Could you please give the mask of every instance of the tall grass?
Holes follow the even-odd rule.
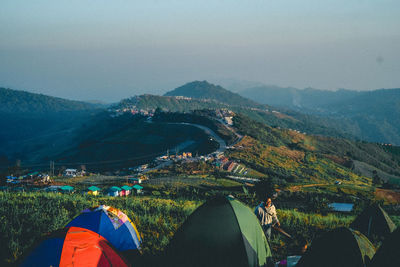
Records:
[[[200,203],[195,201],[177,201],[151,198],[147,197],[139,198],[129,197],[123,198],[101,197],[95,197],[76,195],[64,195],[52,193],[12,193],[0,192],[0,253],[1,261],[6,262],[15,262],[23,253],[46,233],[62,228],[71,220],[80,213],[83,209],[102,204],[115,207],[125,212],[128,216],[136,225],[143,238],[142,250],[144,254],[155,254],[164,248],[177,229],[186,218]]]
[[[102,204],[115,207],[125,212],[136,225],[143,238],[142,251],[146,256],[159,255],[179,227],[185,220],[201,203],[200,201],[178,200],[171,200],[152,197],[142,197],[130,196],[123,198],[86,196],[78,195],[65,195],[54,193],[12,193],[0,192],[0,265],[7,263],[12,263],[19,259],[23,253],[46,233],[62,228],[81,211],[86,208]],[[325,216],[315,213],[306,213],[295,210],[284,209],[277,211],[282,228],[292,236],[292,240],[273,231],[271,243],[274,257],[278,259],[297,254],[298,241],[301,236],[310,242],[316,237],[339,226],[348,226],[354,219],[354,215],[343,215],[335,213],[331,213]],[[400,225],[400,216],[393,216],[395,223]]]

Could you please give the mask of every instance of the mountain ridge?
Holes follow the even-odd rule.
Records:
[[[365,92],[342,89],[335,91],[327,91],[309,88],[303,89],[264,86],[252,88],[238,92],[242,95],[254,100],[256,99],[262,103],[289,109],[306,114],[315,115],[325,119],[331,126],[341,129],[342,132],[346,132],[363,140],[374,142],[379,142],[396,144],[400,144],[400,89],[396,88],[390,89],[379,89]],[[330,120],[336,124],[336,126],[331,123]]]
[[[85,111],[97,109],[98,107],[97,105],[82,101],[70,100],[62,98],[50,96],[42,94],[33,93],[25,91],[5,88],[0,88],[0,112],[9,113],[37,113],[60,112],[81,111]]]

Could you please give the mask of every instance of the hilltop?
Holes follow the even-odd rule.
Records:
[[[164,96],[182,96],[197,99],[209,99],[213,100],[233,106],[258,107],[262,107],[262,105],[256,102],[225,89],[223,87],[209,83],[206,81],[193,81],[166,93]]]

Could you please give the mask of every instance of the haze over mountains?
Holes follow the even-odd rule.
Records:
[[[69,100],[2,88],[0,90],[0,121],[3,126],[0,131],[1,144],[0,153],[4,162],[21,158],[27,158],[36,163],[64,153],[65,159],[77,158],[83,161],[101,147],[105,148],[95,160],[108,159],[116,160],[117,155],[112,156],[110,144],[121,142],[133,148],[143,146],[138,153],[123,154],[127,157],[143,156],[146,150],[155,153],[175,146],[190,139],[183,136],[173,138],[168,133],[177,131],[179,127],[172,128],[163,134],[159,125],[148,126],[140,119],[130,123],[128,119],[117,122],[107,114],[111,110],[133,109],[149,111],[159,109],[170,112],[189,112],[194,110],[226,108],[245,115],[250,118],[274,127],[289,128],[312,134],[362,139],[367,141],[400,144],[400,89],[380,90],[369,92],[359,92],[347,90],[332,92],[310,89],[301,90],[293,88],[265,87],[257,87],[234,93],[219,86],[211,84],[206,81],[194,81],[168,92],[164,96],[144,95],[124,99],[107,110],[101,105]],[[201,133],[194,129],[181,131],[196,136],[197,147],[206,139]],[[162,149],[150,148],[150,139]],[[140,137],[149,134],[154,136],[148,140]],[[154,135],[155,129],[159,129],[160,133]],[[192,149],[199,149],[193,144]]]
[[[294,88],[283,88],[275,86],[261,86],[242,90],[238,93],[264,104],[281,107],[304,113],[327,117],[334,119],[339,123],[338,127],[352,135],[364,140],[375,142],[384,142],[396,144],[400,144],[400,89],[382,89],[364,92],[354,91],[342,89],[337,91],[326,91],[309,88],[301,90]]]

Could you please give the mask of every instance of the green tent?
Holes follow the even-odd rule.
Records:
[[[349,228],[341,227],[333,230],[316,239],[312,244],[305,254],[299,261],[296,267],[318,267],[322,266],[327,267],[365,267],[372,258],[375,252],[375,249],[371,242],[361,233]]]
[[[61,191],[66,192],[72,192],[74,189],[74,187],[67,185],[63,186],[60,188]]]
[[[271,257],[271,251],[267,241],[258,220],[252,210],[237,200],[231,197],[218,197],[207,202],[197,209],[185,222],[172,239],[167,249],[167,256],[168,266],[266,266]]]
[[[90,191],[100,191],[101,189],[95,186],[91,186],[87,189]]]
[[[120,187],[116,186],[111,186],[113,187],[109,188],[109,191],[114,192],[118,192],[122,190]]]
[[[132,190],[132,187],[125,185],[120,188],[123,190]]]
[[[143,188],[143,187],[139,185],[135,185],[131,188],[138,190],[144,189]]]
[[[371,240],[377,239],[382,240],[392,232],[396,227],[386,212],[378,205],[372,205],[367,208],[360,213],[350,226],[350,228],[357,230],[361,232]]]
[[[400,256],[396,253],[399,253],[400,235],[400,228],[397,228],[394,232],[389,235],[383,242],[381,246],[377,251],[375,255],[372,260],[370,267],[394,266],[400,266]]]

